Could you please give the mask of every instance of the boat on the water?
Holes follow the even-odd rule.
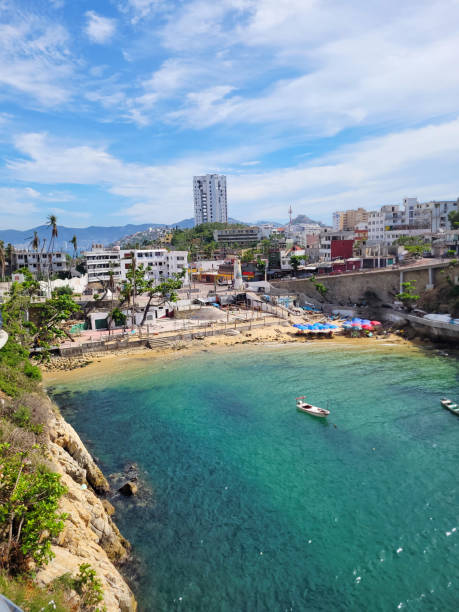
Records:
[[[454,414],[459,415],[459,405],[455,403],[448,399],[445,398],[441,400],[441,405],[448,410]]]
[[[330,411],[319,407],[314,406],[304,401],[306,396],[302,396],[297,398],[296,399],[296,405],[298,411],[305,412],[313,416],[322,418],[327,417],[330,413]]]

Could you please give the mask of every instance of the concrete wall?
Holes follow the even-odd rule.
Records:
[[[396,294],[400,292],[400,269],[387,269],[363,273],[351,273],[333,276],[318,276],[316,280],[321,283],[328,289],[324,300],[319,294],[311,281],[306,279],[271,281],[273,286],[297,293],[301,293],[315,301],[328,302],[344,306],[362,303],[361,301],[372,302],[371,295],[375,296],[377,301],[384,303],[392,303]],[[403,281],[416,281],[416,291],[420,292],[428,288],[430,281],[428,268],[403,268]],[[432,278],[434,283],[440,268],[444,267],[448,264],[435,264],[432,270]]]
[[[424,318],[411,315],[405,315],[405,317],[413,328],[422,336],[426,336],[434,340],[451,343],[458,347],[459,344],[459,325],[436,321],[429,320]]]

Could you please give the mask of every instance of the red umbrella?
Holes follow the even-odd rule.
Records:
[[[371,321],[371,325],[381,325],[381,322],[377,321]]]
[[[352,327],[356,327],[361,328],[361,324],[359,323],[355,323],[357,322],[351,324]]]
[[[362,327],[362,329],[367,330],[371,330],[369,331],[373,330],[373,329],[372,325],[367,324],[363,324]]]

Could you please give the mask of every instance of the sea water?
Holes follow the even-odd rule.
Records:
[[[459,401],[458,360],[438,354],[381,345],[377,348],[314,346],[245,347],[184,355],[169,361],[130,359],[120,371],[93,376],[90,369],[80,371],[73,380],[50,389],[65,416],[89,444],[106,474],[122,471],[127,464],[137,463],[149,494],[137,503],[119,497],[115,502],[117,523],[141,562],[137,594],[141,610],[223,611],[454,610],[459,609],[459,418],[439,406],[443,395]],[[295,410],[295,397],[304,393],[312,404],[332,410],[326,421]]]

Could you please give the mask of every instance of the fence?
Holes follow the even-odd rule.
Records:
[[[228,324],[224,323],[217,324],[213,323],[190,330],[183,330],[177,333],[164,332],[161,335],[144,330],[140,330],[134,337],[130,333],[120,338],[101,340],[92,340],[76,345],[58,347],[58,355],[66,357],[81,356],[87,353],[113,351],[144,346],[157,347],[163,347],[172,346],[176,343],[204,337],[219,335],[223,335],[233,330],[240,331],[249,331],[255,328],[263,327],[276,321],[275,319],[264,317],[253,320],[254,319],[235,321]]]

